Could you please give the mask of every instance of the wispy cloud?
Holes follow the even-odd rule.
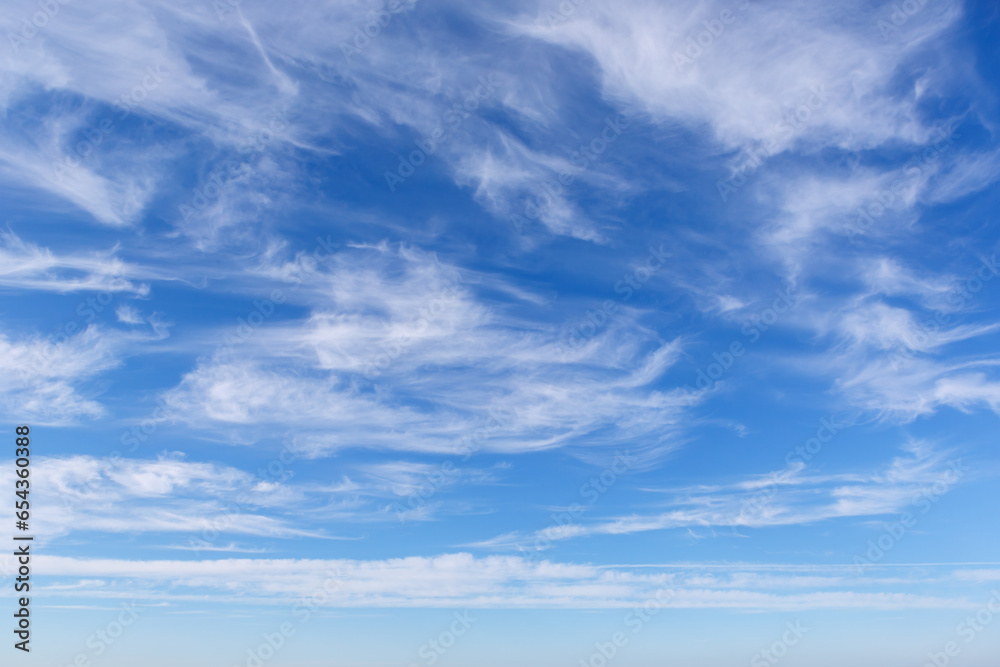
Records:
[[[600,568],[589,565],[544,561],[536,564],[517,557],[474,557],[464,552],[431,557],[414,557],[373,561],[289,559],[234,559],[191,561],[137,561],[39,556],[40,565],[52,576],[70,580],[81,577],[130,582],[128,594],[138,599],[185,600],[208,591],[248,604],[285,604],[299,597],[311,595],[329,581],[326,607],[588,608],[630,608],[653,597],[658,590],[670,592],[668,608],[722,608],[761,611],[839,609],[965,608],[970,604],[965,598],[907,594],[892,590],[907,580],[868,578],[863,585],[876,591],[852,590],[860,583],[835,568],[814,574],[776,574],[772,571],[755,571],[753,566],[735,566],[726,574],[694,565],[682,570],[631,570],[626,567]],[[119,597],[126,592],[100,589],[78,592],[94,598]]]
[[[458,282],[458,271],[425,254],[403,249],[398,251],[362,249],[339,256],[335,267],[311,280],[311,314],[304,320],[265,328],[235,356],[220,354],[201,363],[165,398],[185,419],[203,424],[268,426],[277,430],[291,418],[299,425],[301,439],[330,443],[315,452],[358,446],[450,453],[460,452],[461,440],[484,425],[492,409],[507,415],[501,431],[491,437],[485,449],[501,452],[533,451],[571,444],[600,445],[631,434],[651,437],[650,452],[669,450],[683,410],[698,400],[685,390],[658,390],[655,382],[679,357],[680,342],[661,343],[644,332],[610,327],[572,358],[562,362],[558,326],[522,320],[512,308],[491,310],[478,300],[475,284]]]
[[[104,253],[59,255],[50,250],[24,241],[14,233],[8,231],[0,235],[0,285],[11,288],[67,293],[84,291],[125,292],[145,296],[149,291],[149,284],[132,282],[149,274],[138,267],[130,265],[115,257],[114,249]]]
[[[635,514],[612,519],[592,520],[572,525],[553,526],[530,534],[511,533],[465,546],[488,549],[531,550],[550,547],[556,541],[599,535],[618,535],[693,527],[756,528],[810,524],[834,519],[883,516],[898,513],[937,485],[948,489],[961,478],[963,472],[955,470],[955,463],[926,443],[911,442],[904,447],[904,455],[895,458],[887,468],[876,473],[844,473],[829,475],[811,474],[801,462],[793,463],[788,468],[728,485],[679,489],[650,489],[672,496],[665,511],[645,515]]]
[[[51,424],[71,424],[83,418],[97,418],[106,415],[105,409],[86,388],[94,378],[120,365],[124,357],[134,352],[137,342],[161,339],[167,334],[161,329],[151,334],[140,332],[125,334],[92,325],[82,331],[59,340],[47,340],[37,337],[13,339],[0,333],[0,366],[7,378],[0,393],[3,398],[3,412],[9,420]]]

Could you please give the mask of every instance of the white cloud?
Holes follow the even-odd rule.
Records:
[[[342,469],[340,480],[298,481],[294,465],[284,466],[276,473],[265,465],[255,473],[216,463],[189,461],[182,453],[166,453],[155,459],[127,458],[117,451],[104,458],[81,455],[33,459],[34,525],[44,542],[70,534],[99,533],[160,533],[182,537],[185,541],[164,548],[204,551],[255,552],[260,548],[237,544],[232,538],[281,539],[307,537],[323,539],[361,539],[351,527],[361,523],[398,523],[401,502],[413,497],[423,499],[415,511],[407,511],[407,519],[431,520],[442,514],[459,514],[483,510],[455,500],[454,489],[497,483],[507,466],[498,465],[485,469],[463,466],[443,467],[397,459],[351,465]],[[0,473],[0,482],[13,484],[13,463]],[[347,535],[332,535],[329,526],[336,525]],[[429,498],[447,496],[452,502],[446,504]]]
[[[919,140],[924,134],[911,95],[896,99],[887,92],[898,67],[960,16],[960,10],[953,2],[941,6],[918,25],[916,20],[901,37],[888,44],[874,26],[879,17],[868,4],[848,3],[832,8],[797,1],[762,3],[701,2],[693,6],[675,6],[646,0],[635,0],[613,4],[591,3],[579,8],[569,20],[552,22],[543,15],[510,25],[516,32],[589,53],[600,67],[605,94],[616,101],[637,105],[658,117],[708,125],[722,144],[729,149],[774,142],[781,150],[806,137],[800,123],[782,127],[782,120],[812,94],[811,89],[822,89],[829,100],[805,123],[811,141],[851,148],[869,147],[892,139]],[[717,33],[692,61],[682,62],[691,42],[706,30],[705,21],[718,22]],[[726,26],[719,21],[724,10],[733,18]],[[555,2],[541,7],[558,11]]]
[[[178,455],[163,456],[155,460],[128,459],[115,456],[103,459],[78,455],[64,458],[42,457],[33,460],[33,489],[37,507],[33,524],[46,541],[71,533],[143,533],[147,532],[186,533],[201,538],[205,535],[250,535],[259,537],[326,536],[324,532],[300,527],[285,516],[271,516],[261,511],[268,507],[286,508],[290,503],[304,502],[308,493],[280,484],[259,484],[249,473],[217,464],[188,462]],[[13,485],[13,474],[4,472],[0,477]]]
[[[144,322],[144,320],[138,310],[135,308],[126,304],[122,304],[115,309],[115,310],[118,321],[127,324],[140,324]]]
[[[754,528],[808,524],[832,519],[896,514],[922,499],[937,498],[959,482],[966,471],[958,461],[946,461],[945,456],[923,443],[907,444],[903,456],[896,457],[884,470],[873,473],[845,473],[834,475],[808,474],[802,462],[792,463],[786,469],[726,486],[652,490],[671,495],[667,510],[656,514],[634,515],[604,520],[581,520],[577,523],[550,526],[529,534],[511,533],[467,545],[487,549],[537,550],[551,548],[553,542],[586,536],[615,535],[690,527]]]
[[[417,251],[361,248],[336,257],[328,273],[316,272],[300,294],[313,308],[307,320],[265,325],[230,352],[224,349],[189,372],[165,397],[176,413],[199,425],[262,425],[276,429],[294,422],[300,443],[318,455],[327,450],[355,446],[458,453],[478,429],[489,429],[482,448],[502,452],[530,451],[572,444],[594,445],[629,442],[637,456],[670,450],[683,410],[698,400],[683,390],[659,390],[654,383],[679,359],[680,342],[660,342],[633,322],[637,314],[627,311],[577,349],[569,349],[561,339],[561,325],[524,321],[513,308],[489,310],[476,297],[476,284],[459,282],[457,270]]]
[[[80,391],[80,385],[98,375],[120,364],[121,338],[92,326],[62,342],[48,341],[36,338],[20,341],[14,341],[0,333],[0,369],[6,377],[1,394],[5,419],[50,424],[68,424],[83,418],[95,418],[105,415],[104,407]]]
[[[230,602],[246,604],[286,604],[299,598],[316,596],[313,603],[327,608],[348,607],[567,608],[630,608],[658,598],[666,608],[722,608],[762,611],[845,609],[965,608],[967,600],[900,593],[891,589],[909,580],[849,577],[838,567],[819,568],[816,575],[780,574],[765,567],[763,573],[753,566],[732,565],[725,574],[712,565],[631,570],[624,566],[607,568],[545,561],[533,563],[517,557],[494,556],[476,558],[464,552],[430,557],[412,557],[382,560],[232,559],[205,561],[138,561],[38,556],[38,563],[51,577],[99,579],[122,584],[76,591],[69,587],[58,591],[64,597],[110,598],[119,596],[182,603],[206,592]],[[851,590],[860,586],[877,589],[871,592]]]
[[[69,293],[83,291],[128,292],[145,296],[149,291],[148,285],[131,281],[145,273],[138,267],[126,263],[114,256],[114,250],[105,253],[59,255],[50,250],[24,241],[12,232],[1,232],[0,237],[0,285],[22,289],[49,291],[59,293]]]

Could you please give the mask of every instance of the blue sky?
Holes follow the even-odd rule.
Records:
[[[493,2],[58,2],[5,2],[0,17],[0,184],[4,209],[0,243],[0,411],[11,445],[15,425],[31,424],[35,587],[33,652],[16,660],[37,665],[445,665],[925,665],[987,666],[1000,650],[1000,542],[995,527],[1000,402],[998,216],[998,10],[994,3],[590,0]],[[0,485],[13,489],[13,459],[3,458]],[[0,576],[9,591],[15,562],[2,556]]]

